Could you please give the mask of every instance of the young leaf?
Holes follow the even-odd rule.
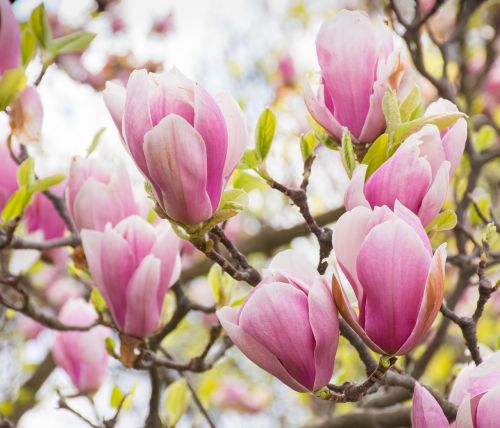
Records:
[[[403,123],[411,120],[416,118],[423,108],[423,101],[421,91],[418,86],[414,86],[410,92],[400,105],[400,112],[401,120]]]
[[[35,181],[34,159],[29,157],[21,163],[18,168],[17,175],[17,181],[20,187],[24,185],[27,189],[31,187]]]
[[[5,110],[5,108],[9,106],[11,102],[15,100],[20,92],[25,88],[27,80],[22,67],[17,69],[11,69],[4,72],[1,78],[0,83],[0,111]]]
[[[188,404],[189,392],[186,381],[186,380],[182,378],[169,385],[165,393],[164,404],[166,412],[166,425],[173,428],[179,421],[185,412]]]
[[[123,400],[125,396],[125,395],[117,385],[114,385],[111,393],[110,400],[110,404],[115,410],[119,407]]]
[[[444,231],[453,229],[457,222],[457,217],[455,212],[451,209],[447,209],[442,212],[431,221],[425,228],[427,233]]]
[[[48,50],[55,56],[62,53],[78,52],[82,52],[88,47],[95,37],[97,35],[94,33],[93,33],[83,31],[74,33],[52,40],[48,46]]]
[[[349,177],[351,177],[353,171],[357,164],[357,160],[356,159],[352,142],[351,135],[348,129],[345,126],[343,129],[341,149],[341,159],[345,169]]]
[[[34,34],[36,38],[44,50],[48,46],[52,38],[52,34],[51,29],[45,9],[43,2],[39,6],[34,9],[29,19],[29,23]]]
[[[32,59],[36,52],[37,40],[32,30],[30,25],[26,24],[21,24],[21,61],[24,68]]]
[[[50,176],[37,180],[30,186],[29,190],[33,192],[40,192],[44,191],[57,184],[58,184],[63,181],[66,177],[64,174],[56,174],[51,176]]]
[[[86,157],[89,157],[97,147],[102,136],[106,129],[105,127],[101,127],[95,134],[91,143],[87,149],[86,153]]]
[[[95,287],[93,287],[91,292],[90,299],[94,307],[98,313],[101,313],[106,307],[106,303],[102,295],[99,290]]]
[[[108,354],[112,356],[114,356],[116,355],[115,348],[116,350],[116,345],[114,340],[110,337],[106,337],[105,340],[105,346]]]
[[[362,163],[368,165],[366,176],[367,178],[380,166],[386,161],[388,157],[388,153],[389,137],[387,133],[384,133],[377,138],[374,143],[371,144],[367,152],[362,161]]]
[[[244,210],[248,203],[248,197],[245,191],[241,189],[226,189],[222,195],[221,200],[219,204],[219,208],[222,209],[235,208],[233,209]]]
[[[411,135],[421,129],[426,125],[431,124],[437,126],[439,130],[443,130],[452,125],[459,119],[467,116],[460,112],[455,112],[451,113],[445,113],[422,117],[400,125],[396,130],[394,134],[394,141],[390,151],[394,152],[398,145]]]
[[[313,153],[316,146],[317,146],[318,142],[314,133],[315,132],[311,130],[306,134],[302,136],[301,137],[300,141],[300,145],[302,157],[304,161],[308,159]]]
[[[6,222],[20,216],[30,201],[32,196],[32,192],[28,191],[25,185],[23,185],[10,197],[3,209],[1,215],[2,219]]]
[[[257,153],[255,149],[247,149],[244,153],[239,165],[238,164],[238,168],[245,169],[255,169],[258,167],[259,159]]]
[[[490,147],[495,140],[497,133],[493,127],[489,125],[485,125],[480,128],[479,132],[475,135],[474,142],[475,147],[477,151],[482,151]]]
[[[387,88],[386,92],[383,98],[382,105],[387,127],[387,132],[390,139],[391,139],[396,130],[401,124],[401,117],[399,107],[399,103],[395,92],[391,88]]]
[[[261,161],[265,160],[270,150],[275,133],[276,127],[276,118],[274,114],[271,109],[267,108],[262,112],[259,118],[256,129],[256,152],[259,159]]]

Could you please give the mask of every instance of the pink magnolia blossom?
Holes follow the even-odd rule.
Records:
[[[137,337],[146,337],[155,331],[160,325],[164,298],[170,286],[178,279],[180,272],[179,240],[166,220],[161,222],[155,228],[139,216],[132,216],[120,221],[114,228],[108,223],[103,231],[97,231],[84,229],[81,234],[88,265],[94,281],[107,303],[118,327],[123,333]]]
[[[264,279],[248,296],[239,310],[226,306],[216,313],[226,332],[239,349],[256,364],[278,378],[295,391],[317,391],[326,385],[332,376],[334,360],[337,348],[339,330],[337,313],[326,280],[318,274],[313,265],[304,260],[303,256],[292,251],[284,251],[275,256],[264,275]]]
[[[116,84],[108,82],[104,95],[107,107],[130,153],[139,168],[151,184],[161,207],[170,218],[186,224],[196,224],[210,218],[218,207],[224,186],[242,156],[247,140],[245,120],[239,107],[232,97],[226,94],[215,99],[199,84],[189,79],[174,69],[164,74],[148,74],[146,70],[136,70],[130,76],[126,89]]]
[[[55,334],[52,354],[57,365],[64,369],[80,392],[85,394],[97,391],[102,383],[107,370],[108,354],[105,347],[105,339],[109,332],[104,326],[98,326],[84,332],[76,331],[59,331]],[[97,319],[97,315],[92,305],[81,299],[67,301],[61,310],[58,319],[66,325],[83,326],[89,326]]]
[[[342,127],[347,127],[351,133],[355,142],[372,143],[385,129],[385,120],[382,108],[382,99],[388,87],[397,88],[403,71],[399,53],[394,48],[393,35],[390,29],[381,22],[373,23],[365,12],[344,10],[322,25],[316,40],[316,49],[321,72],[322,81],[316,96],[308,84],[305,85],[304,94],[306,104],[311,115],[333,137],[340,139],[342,134]]]
[[[252,389],[241,379],[234,377],[225,377],[221,382],[214,393],[212,399],[215,405],[221,408],[235,410],[248,413],[257,413],[263,410],[269,403],[271,399],[270,392],[266,388],[261,386]]]
[[[376,207],[373,211],[365,207],[357,207],[341,216],[336,225],[333,235],[333,249],[336,256],[333,279],[333,294],[340,314],[361,337],[372,350],[381,354],[394,355],[403,355],[412,350],[428,332],[439,311],[443,296],[446,244],[442,244],[433,255],[431,244],[417,216],[396,200],[394,212],[386,206]],[[359,314],[355,313],[345,293],[350,287],[353,291],[359,308]]]
[[[290,54],[285,54],[280,57],[278,61],[278,70],[281,80],[284,85],[292,86],[296,83],[297,77],[295,65],[293,58]]]
[[[414,388],[411,417],[412,423],[412,428],[445,428],[449,427],[448,421],[437,401],[427,389],[416,383]]]
[[[464,150],[467,133],[467,127],[465,119],[460,119],[453,125],[441,133],[435,125],[427,125],[404,141],[394,154],[386,161],[365,181],[367,165],[361,164],[356,167],[344,198],[345,209],[350,210],[357,206],[373,207],[386,205],[392,209],[397,199],[417,215],[425,226],[438,214],[447,196],[449,180],[457,167]],[[446,100],[441,99],[428,107],[425,114],[428,116],[440,113],[458,111],[455,105]]]
[[[32,201],[25,211],[25,217],[27,221],[27,227],[30,232],[39,230],[43,231],[45,239],[51,239],[64,236],[66,228],[66,224],[57,211],[49,198],[42,193],[38,192],[33,197]],[[62,196],[66,183],[62,182],[52,188],[51,191]]]
[[[8,200],[17,189],[18,188],[17,177],[17,171],[18,165],[12,158],[6,144],[2,142],[0,146],[0,211],[3,209]]]
[[[130,180],[124,165],[120,163],[113,165],[100,160],[75,157],[71,163],[66,196],[68,210],[78,229],[104,230],[105,225],[109,222],[113,226],[126,217],[139,213],[139,208],[135,200]]]
[[[36,88],[30,86],[23,90],[16,100],[11,104],[10,119],[10,125],[19,142],[23,144],[29,144],[38,143],[41,138],[41,134],[43,119],[43,107],[40,97]]]
[[[8,0],[0,0],[0,70],[0,77],[6,70],[18,68],[20,64],[20,50],[21,46],[20,39],[20,29],[10,3]]]

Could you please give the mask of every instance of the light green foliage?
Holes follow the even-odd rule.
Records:
[[[401,103],[399,108],[400,112],[401,121],[402,123],[410,121],[415,119],[419,117],[423,112],[423,101],[421,91],[418,86],[414,86],[413,88],[407,96]]]
[[[389,141],[389,137],[387,133],[384,133],[377,138],[373,144],[371,144],[367,152],[362,161],[362,163],[368,165],[366,176],[367,178],[379,167],[387,160],[388,156]]]
[[[5,71],[0,80],[0,111],[4,110],[16,99],[19,94],[26,86],[27,81],[26,77],[22,68],[12,69]]]
[[[101,127],[96,133],[93,138],[91,143],[87,149],[86,152],[86,157],[89,157],[94,151],[97,147],[100,141],[102,136],[104,133],[106,129],[105,127]]]
[[[456,225],[457,221],[457,217],[455,211],[448,209],[443,211],[430,222],[425,228],[428,233],[434,233],[453,229]]]
[[[208,275],[208,281],[212,291],[213,296],[215,301],[218,306],[223,306],[228,304],[231,302],[232,296],[236,286],[236,281],[223,271],[219,265],[214,264],[211,268]]]
[[[169,385],[165,392],[164,401],[164,406],[166,413],[165,421],[168,427],[175,427],[185,412],[189,403],[189,390],[185,379],[181,378]]]
[[[48,49],[53,56],[63,53],[80,52],[84,51],[88,47],[95,37],[97,35],[94,33],[93,33],[83,31],[74,33],[52,40],[49,45]]]
[[[481,151],[488,149],[493,144],[497,137],[497,132],[492,126],[488,125],[483,125],[480,129],[475,135],[474,139],[474,143],[476,150]]]
[[[351,135],[348,129],[344,127],[343,130],[341,148],[341,159],[345,169],[350,178],[354,169],[358,163],[354,151]]]
[[[256,152],[259,160],[262,161],[266,158],[270,150],[272,144],[276,129],[276,117],[270,108],[266,108],[261,114],[257,123],[256,132]]]
[[[314,150],[318,143],[318,141],[314,133],[314,131],[309,131],[308,133],[302,136],[301,135],[300,144],[301,152],[303,160],[305,161],[313,154]]]
[[[51,29],[45,9],[44,3],[42,3],[33,10],[29,20],[29,23],[32,30],[41,47],[46,49],[52,39],[52,34]]]
[[[91,292],[90,299],[94,307],[98,313],[99,313],[103,312],[106,307],[106,303],[102,295],[98,289],[94,287]]]
[[[24,67],[29,63],[34,56],[36,52],[37,43],[37,39],[29,23],[22,23],[21,26],[21,60]]]
[[[400,111],[399,104],[396,93],[389,88],[387,88],[386,92],[383,98],[382,106],[386,122],[387,128],[387,132],[391,141],[397,129],[401,124],[402,120]]]

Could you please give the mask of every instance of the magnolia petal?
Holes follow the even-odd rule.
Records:
[[[358,206],[370,208],[370,205],[366,198],[364,194],[364,189],[366,173],[368,165],[364,164],[359,164],[354,170],[351,180],[346,190],[344,197],[344,204],[345,208],[349,211]]]
[[[11,6],[8,0],[0,0],[0,50],[1,54],[0,63],[0,76],[7,70],[17,68],[20,63],[20,56],[21,42],[19,25],[14,14]]]
[[[144,147],[149,173],[161,200],[162,206],[170,217],[185,224],[196,224],[211,217],[213,213],[211,202],[206,190],[207,182],[207,164],[205,143],[199,133],[187,122],[179,116],[169,115],[160,121],[158,125],[146,134]]]
[[[449,177],[450,163],[447,161],[443,162],[436,175],[432,184],[422,200],[421,206],[418,211],[418,215],[423,225],[429,224],[438,214],[446,199],[449,183]]]
[[[415,325],[411,334],[396,354],[403,355],[411,351],[425,336],[431,327],[440,309],[444,294],[444,281],[446,258],[446,242],[438,247],[431,261],[423,296]]]
[[[217,316],[222,326],[228,335],[238,348],[252,361],[257,365],[279,379],[289,387],[299,392],[305,392],[308,390],[293,378],[283,366],[276,356],[267,348],[242,329],[237,323],[238,317],[238,312],[233,308],[225,307],[217,311]]]
[[[122,137],[123,127],[123,119],[124,113],[127,94],[126,95],[126,90],[123,86],[110,81],[108,81],[103,92],[103,96],[104,102],[119,133]]]
[[[443,411],[436,400],[429,391],[418,383],[415,383],[412,406],[412,412],[411,416],[412,422],[412,428],[449,428],[449,423]]]

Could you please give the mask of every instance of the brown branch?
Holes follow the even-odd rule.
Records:
[[[150,428],[163,428],[159,415],[160,397],[161,392],[161,388],[160,381],[157,368],[152,366],[149,371],[151,383],[151,394],[149,404],[149,411],[148,416],[145,423],[145,427]]]

